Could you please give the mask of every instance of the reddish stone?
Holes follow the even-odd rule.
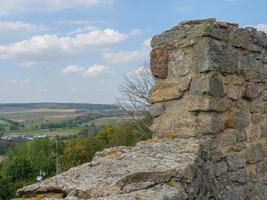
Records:
[[[237,121],[235,119],[231,118],[232,119],[227,119],[225,122],[225,128],[236,128],[237,124]]]
[[[65,175],[70,177],[76,179],[80,177],[80,174],[75,172],[67,172]]]
[[[258,98],[261,94],[261,92],[254,86],[256,85],[248,84],[245,86],[245,97],[251,100]]]
[[[168,74],[168,66],[169,54],[167,49],[159,48],[161,49],[154,49],[151,53],[151,69],[152,73],[155,78],[163,79],[167,78]]]

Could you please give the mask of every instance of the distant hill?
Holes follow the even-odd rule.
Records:
[[[36,109],[40,108],[57,109],[82,109],[95,110],[110,109],[114,109],[118,108],[116,105],[112,104],[100,104],[82,103],[7,103],[3,104],[0,104],[0,110],[3,109]]]

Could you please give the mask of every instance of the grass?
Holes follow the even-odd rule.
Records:
[[[42,109],[23,109],[0,110],[0,117],[2,117],[10,120],[15,121],[22,123],[25,127],[19,130],[8,130],[3,133],[6,135],[41,135],[39,134],[50,136],[48,137],[53,137],[57,135],[64,136],[74,135],[77,134],[83,130],[85,124],[82,124],[72,128],[43,129],[38,128],[42,125],[48,123],[58,123],[74,119],[78,116],[87,115],[85,114],[97,115],[101,111],[95,110],[85,110],[63,109]],[[128,119],[124,116],[112,116],[110,117],[104,117],[89,121],[86,124],[90,125],[94,123],[96,128],[100,128],[109,123],[117,123],[118,121]],[[4,120],[0,120],[0,125],[10,125]],[[111,114],[113,114],[111,110]]]
[[[125,116],[116,116],[114,117],[105,117],[93,120],[88,123],[89,124],[90,124],[94,123],[97,127],[101,127],[109,123],[116,123],[120,121],[129,119],[129,117]]]
[[[0,119],[0,125],[9,125],[9,123],[2,119]]]
[[[82,129],[82,127],[75,127],[73,128],[68,128],[52,129],[53,130],[47,129],[31,130],[27,130],[9,131],[4,133],[7,135],[20,135],[18,136],[27,135],[46,135],[50,137],[53,137],[57,135],[63,136],[67,136],[72,135],[79,133]]]
[[[82,111],[70,109],[66,109],[64,112],[64,109],[31,109],[25,110],[27,109],[21,110],[15,110],[14,109],[10,110],[0,111],[0,117],[2,117],[11,120],[21,122],[27,122],[39,120],[48,120],[50,121],[63,119],[67,117],[76,117],[84,114]]]

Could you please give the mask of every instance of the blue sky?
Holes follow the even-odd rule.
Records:
[[[238,23],[242,26],[250,25],[267,32],[267,0],[261,0],[7,0],[0,0],[0,103],[13,102],[75,102],[98,103],[114,103],[114,97],[118,95],[118,86],[122,81],[123,77],[129,73],[133,73],[140,66],[149,59],[149,41],[152,36],[174,26],[182,20],[216,17],[218,21],[226,21]]]

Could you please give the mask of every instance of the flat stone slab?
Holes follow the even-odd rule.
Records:
[[[160,199],[163,194],[163,185],[168,182],[174,177],[182,177],[193,163],[197,157],[198,150],[202,140],[192,139],[177,139],[171,140],[163,140],[153,139],[146,141],[140,142],[134,147],[118,147],[110,148],[96,154],[92,162],[71,169],[64,173],[27,187],[18,190],[18,194],[23,197],[32,197],[38,194],[47,193],[63,193],[68,199],[93,199],[97,200],[114,199],[136,199],[136,194],[139,199],[147,199],[146,197],[156,196],[154,199]]]

